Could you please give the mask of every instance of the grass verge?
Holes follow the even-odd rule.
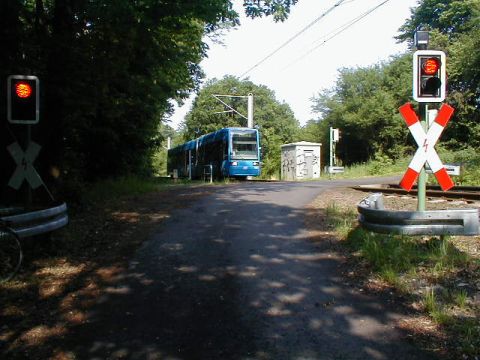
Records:
[[[423,237],[377,234],[366,231],[356,226],[356,212],[351,209],[342,209],[330,204],[326,211],[328,223],[342,239],[346,247],[371,275],[393,288],[415,308],[420,309],[432,319],[446,335],[448,342],[447,356],[452,358],[477,359],[480,355],[480,260],[455,247],[455,238],[445,237]]]

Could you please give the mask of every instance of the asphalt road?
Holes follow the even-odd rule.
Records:
[[[324,181],[295,183],[248,183],[216,188],[211,195],[202,198],[187,208],[176,210],[157,232],[134,256],[128,273],[109,295],[102,297],[90,315],[90,321],[76,330],[75,345],[71,350],[80,359],[124,358],[129,359],[233,359],[303,359],[432,359],[433,355],[415,348],[395,325],[395,321],[403,316],[402,309],[394,308],[383,300],[364,293],[341,277],[342,259],[327,247],[310,242],[304,226],[305,206],[327,188],[353,183],[345,181]]]

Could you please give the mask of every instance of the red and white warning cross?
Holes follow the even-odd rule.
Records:
[[[8,185],[16,190],[20,189],[21,185],[25,179],[33,190],[37,188],[44,183],[33,166],[34,161],[40,152],[41,146],[32,141],[31,140],[25,152],[23,150],[17,142],[10,144],[7,148],[17,165],[16,169],[9,181]]]
[[[427,132],[423,128],[411,104],[407,103],[399,108],[399,110],[404,119],[418,146],[418,148],[406,171],[399,185],[407,191],[410,191],[425,163],[428,163],[443,191],[447,191],[454,186],[454,184],[447,172],[434,147],[455,109],[447,104],[442,105],[434,121],[430,126]]]

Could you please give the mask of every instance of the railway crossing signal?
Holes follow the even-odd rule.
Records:
[[[444,51],[432,50],[417,50],[413,56],[413,98],[418,102],[441,102],[445,100],[446,94],[446,57]]]
[[[7,79],[7,120],[13,124],[36,124],[39,120],[39,80],[36,76],[16,75],[10,75]]]
[[[39,175],[33,165],[34,160],[36,159],[42,147],[34,142],[30,142],[25,152],[23,150],[17,142],[8,145],[7,149],[17,165],[16,169],[9,181],[8,185],[17,191],[21,186],[25,179],[33,190],[44,184],[43,183]]]
[[[434,147],[454,111],[453,107],[443,104],[439,111],[437,116],[426,133],[423,128],[418,117],[409,102],[399,108],[400,112],[404,119],[418,146],[418,148],[405,173],[399,185],[407,191],[410,191],[420,172],[427,161],[443,191],[449,190],[454,184],[447,172]]]

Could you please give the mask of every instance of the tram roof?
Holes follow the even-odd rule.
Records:
[[[248,128],[242,127],[229,127],[227,128],[223,128],[211,133],[206,134],[196,139],[188,141],[169,150],[172,151],[184,151],[193,150],[197,148],[197,144],[202,145],[213,141],[223,139],[221,138],[226,137],[229,132],[244,132],[248,130],[252,130],[257,131],[257,129]]]

